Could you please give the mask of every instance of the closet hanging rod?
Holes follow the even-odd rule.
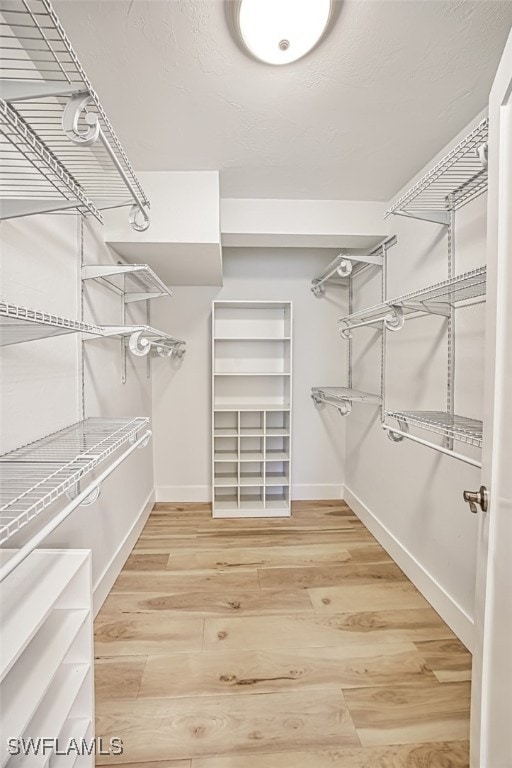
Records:
[[[413,435],[400,429],[383,424],[382,427],[389,435],[395,435],[412,441],[458,460],[481,469],[482,465],[481,461],[475,460],[462,454],[453,451]]]
[[[56,529],[78,506],[84,502],[119,465],[125,461],[132,452],[151,438],[153,432],[149,429],[139,438],[119,457],[82,491],[56,516],[17,551],[0,569],[0,583],[42,543],[44,539]]]

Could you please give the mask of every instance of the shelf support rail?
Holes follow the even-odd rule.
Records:
[[[90,499],[105,479],[139,447],[147,445],[153,433],[149,428],[125,451],[90,483],[50,521],[16,552],[0,569],[0,583],[6,579],[14,570],[22,562],[42,543],[44,539],[54,531],[78,506],[91,503]]]

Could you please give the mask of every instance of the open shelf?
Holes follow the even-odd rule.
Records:
[[[345,387],[313,387],[311,393],[313,400],[317,403],[325,402],[327,404],[336,406],[340,405],[344,405],[348,402],[360,402],[378,406],[382,403],[382,399],[380,395],[371,394],[366,392],[351,388]]]
[[[149,203],[129,161],[109,120],[53,9],[49,0],[25,0],[21,3],[7,1],[2,3],[1,48],[5,52],[2,57],[2,96],[21,121],[40,137],[48,151],[65,166],[66,172],[83,190],[84,195],[91,199],[98,210],[122,206],[132,206],[130,220],[135,228],[143,230],[149,225],[147,210]],[[37,167],[27,155],[24,164],[12,178],[13,188],[17,181],[19,185],[16,197],[23,197],[23,171],[33,172]]]
[[[172,292],[160,279],[148,265],[87,265],[82,267],[82,280],[96,280],[123,296],[126,303],[152,299],[165,296],[171,296]]]
[[[486,267],[484,266],[428,287],[414,291],[344,317],[339,320],[340,331],[342,335],[349,335],[352,329],[383,322],[391,331],[402,327],[405,316],[418,316],[426,314],[435,314],[449,317],[451,308],[456,307],[464,302],[484,296],[486,292]]]
[[[488,118],[485,118],[459,143],[415,184],[392,205],[387,213],[423,219],[445,224],[449,223],[449,211],[457,210],[486,191],[488,178],[485,146],[488,140]]]
[[[217,377],[228,376],[245,376],[254,377],[279,376],[288,377],[292,374],[288,372],[273,372],[269,371],[263,372],[243,371],[229,372],[221,372],[217,371],[213,374]]]
[[[237,341],[250,342],[254,341],[255,342],[261,341],[280,342],[290,341],[292,337],[288,336],[215,336],[214,342],[233,342]]]
[[[249,412],[270,411],[290,411],[290,403],[283,401],[278,403],[234,402],[218,402],[214,403],[214,411],[244,411]]]
[[[144,417],[128,419],[89,418],[22,447],[0,456],[0,543],[4,542],[68,491],[74,491],[81,479],[126,443],[135,440],[139,432],[148,426],[149,419]]]
[[[482,442],[483,425],[482,421],[438,411],[407,411],[403,412],[387,411],[384,416],[397,421],[403,431],[408,431],[409,426],[429,431],[447,438],[481,448]]]

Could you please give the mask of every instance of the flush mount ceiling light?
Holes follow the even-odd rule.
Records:
[[[268,64],[281,65],[293,62],[303,57],[315,47],[325,33],[331,17],[332,0],[240,0],[237,7],[237,20],[240,37],[245,46],[254,57]]]

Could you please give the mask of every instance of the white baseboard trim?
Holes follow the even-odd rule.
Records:
[[[153,489],[141,509],[134,523],[123,540],[109,563],[93,587],[93,600],[94,616],[96,616],[109,593],[126,560],[130,554],[147,520],[155,502],[155,491]]]
[[[418,589],[426,599],[468,649],[472,650],[474,635],[474,623],[472,619],[444,589],[436,580],[397,539],[386,526],[381,523],[364,503],[349,489],[345,487],[344,499],[358,517]]]
[[[156,502],[212,502],[212,491],[210,486],[205,486],[199,485],[197,486],[160,486],[156,488]]]
[[[344,499],[344,485],[338,484],[293,484],[291,491],[292,500],[319,500]]]

